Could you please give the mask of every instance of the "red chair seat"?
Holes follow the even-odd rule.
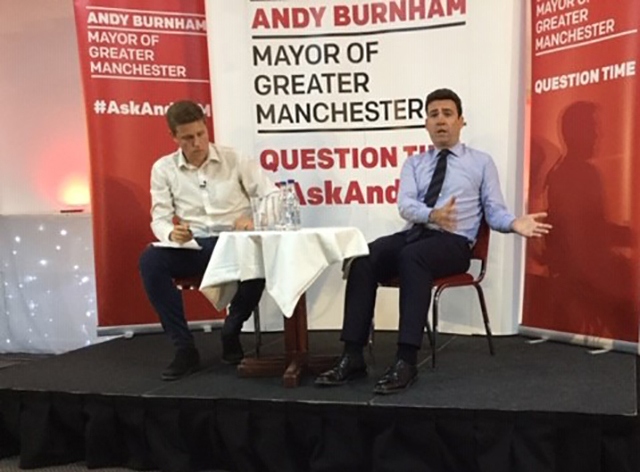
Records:
[[[174,284],[181,290],[198,290],[202,281],[202,277],[198,276],[192,276],[194,277],[174,278]]]
[[[457,286],[468,285],[472,283],[474,279],[473,275],[466,273],[464,274],[460,274],[441,278],[434,280],[434,287],[443,286],[443,285],[452,286]]]

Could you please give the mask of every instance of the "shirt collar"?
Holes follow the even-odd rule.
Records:
[[[457,144],[450,148],[449,147],[450,154],[457,157],[461,156],[464,151],[464,144],[463,144],[459,141]],[[433,149],[433,156],[437,156],[441,149],[438,148],[434,146]]]
[[[213,144],[209,143],[209,151],[207,157],[203,163],[203,166],[207,164],[210,161],[220,162],[219,154],[216,148]],[[181,149],[177,149],[178,161],[178,168],[187,168],[192,165],[187,161]]]

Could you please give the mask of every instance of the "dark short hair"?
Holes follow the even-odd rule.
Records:
[[[458,116],[462,116],[462,103],[460,97],[453,91],[449,89],[445,88],[440,88],[442,89],[437,89],[428,94],[425,101],[425,113],[427,113],[429,104],[435,101],[442,100],[452,100],[455,104],[458,112]]]
[[[187,100],[181,100],[173,103],[167,110],[166,115],[167,122],[172,134],[176,133],[177,126],[192,123],[198,121],[205,121],[205,116],[201,107],[194,102]]]

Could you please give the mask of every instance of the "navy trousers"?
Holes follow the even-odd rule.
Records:
[[[139,261],[139,269],[147,296],[159,317],[163,328],[177,348],[191,347],[194,345],[193,336],[188,327],[185,317],[182,296],[173,282],[173,278],[203,276],[218,238],[211,238],[195,238],[203,250],[160,248],[149,245],[143,252]],[[239,334],[245,321],[249,318],[260,299],[265,285],[265,279],[255,279],[241,282],[237,292],[231,303],[223,328],[223,335]]]
[[[425,229],[417,240],[407,242],[407,230],[380,238],[369,244],[370,255],[354,259],[349,270],[346,289],[343,325],[341,339],[345,342],[356,343],[364,346],[368,339],[373,317],[378,284],[398,277],[400,286],[399,301],[399,328],[398,343],[421,347],[424,330],[430,306],[433,279],[465,272],[470,267],[471,251],[469,240],[456,234]]]

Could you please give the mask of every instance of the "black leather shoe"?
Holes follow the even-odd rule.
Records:
[[[363,357],[349,354],[343,354],[336,365],[331,369],[319,375],[315,380],[315,384],[321,386],[335,386],[342,385],[351,380],[362,377],[367,376],[367,367]]]
[[[200,362],[199,352],[194,348],[181,348],[176,351],[174,359],[166,369],[162,372],[161,377],[163,380],[170,381],[182,378],[198,370]]]
[[[225,363],[234,365],[240,363],[244,357],[243,349],[238,334],[232,334],[228,335],[222,334],[222,346],[223,350],[222,355],[222,361]]]
[[[405,360],[398,359],[393,366],[390,367],[383,376],[376,384],[373,391],[377,394],[390,394],[400,392],[410,387],[417,378],[417,367],[404,361]]]

